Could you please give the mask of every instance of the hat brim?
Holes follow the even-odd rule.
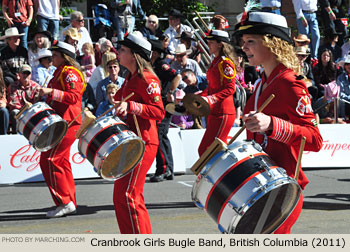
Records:
[[[38,31],[34,32],[31,38],[32,41],[36,35],[39,34],[44,34],[50,41],[52,40],[52,36],[51,32],[44,30],[46,31]]]
[[[289,34],[290,34],[290,29],[288,28],[283,27],[271,24],[260,23],[252,22],[248,22],[244,25],[238,24],[233,34],[234,36],[239,35],[248,34],[269,35],[271,35],[282,39],[286,41],[291,44],[293,43],[291,38]]]
[[[306,40],[303,40],[294,38],[293,40],[296,42],[303,42],[310,43],[310,39]]]
[[[225,37],[216,36],[208,35],[209,36],[205,37],[205,40],[214,40],[227,43],[231,43],[230,42],[229,38]]]
[[[143,48],[134,42],[126,38],[125,39],[117,42],[119,44],[125,46],[129,48],[134,52],[139,54],[140,56],[148,61],[150,61],[150,59],[151,53],[147,50]]]
[[[20,37],[25,35],[25,33],[20,33],[22,34],[14,35],[5,35],[0,37],[0,40],[5,40],[6,38],[15,37]]]
[[[52,46],[49,50],[53,51],[57,51],[67,55],[68,56],[74,59],[75,61],[76,57],[76,54],[64,48],[63,48],[56,46]]]

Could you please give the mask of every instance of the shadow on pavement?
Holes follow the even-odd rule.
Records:
[[[327,210],[349,210],[350,208],[350,194],[336,194],[331,193],[327,194],[316,194],[318,195],[304,197],[304,203],[303,208],[306,209]],[[320,199],[335,200],[343,203],[325,202],[317,202],[307,201],[307,199]]]

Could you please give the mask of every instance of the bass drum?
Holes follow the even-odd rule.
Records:
[[[145,147],[144,141],[133,132],[129,130],[128,126],[117,116],[109,116],[100,118],[91,126],[86,129],[79,138],[78,149],[81,155],[87,158],[89,162],[93,165],[96,172],[103,178],[109,180],[115,180],[124,176],[134,168],[136,167],[144,155]]]
[[[253,141],[237,141],[227,147],[227,149],[216,154],[204,167],[199,174],[192,188],[192,199],[199,208],[205,209],[208,214],[218,225],[219,230],[223,233],[252,234],[266,234],[274,232],[287,218],[295,207],[300,197],[301,189],[297,182],[292,178],[288,176],[283,168],[277,166],[266,153],[263,152],[261,146]]]
[[[58,144],[65,135],[68,128],[67,122],[60,117],[47,103],[43,102],[38,102],[23,110],[19,112],[20,115],[17,119],[17,131],[23,135],[35,149],[41,152],[47,151],[51,149]]]

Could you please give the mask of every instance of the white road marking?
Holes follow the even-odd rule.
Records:
[[[188,187],[192,187],[193,183],[193,181],[178,181],[177,183],[181,184]],[[189,183],[191,184],[188,184]]]

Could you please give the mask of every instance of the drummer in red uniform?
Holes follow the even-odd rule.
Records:
[[[51,48],[53,65],[57,68],[52,79],[49,83],[47,88],[43,87],[40,91],[40,95],[46,95],[46,101],[54,111],[70,124],[81,112],[81,104],[82,98],[85,88],[84,78],[75,59],[76,56],[74,47],[64,42],[59,42]],[[44,177],[52,197],[57,208],[47,213],[47,217],[53,218],[75,213],[76,211],[76,204],[75,185],[73,177],[71,165],[69,159],[71,146],[76,139],[75,134],[79,127],[82,121],[81,115],[70,126],[61,142],[49,151],[42,152],[40,158],[40,166]]]
[[[235,35],[242,35],[243,50],[247,56],[250,65],[255,66],[262,65],[264,69],[261,81],[257,85],[253,94],[247,102],[244,111],[243,120],[247,130],[247,139],[253,139],[262,146],[264,150],[279,166],[284,168],[290,177],[294,177],[302,138],[306,136],[305,151],[317,151],[321,149],[323,140],[317,125],[311,106],[308,90],[304,81],[297,77],[301,72],[300,66],[294,52],[292,42],[286,20],[283,16],[264,12],[251,12],[236,26]],[[298,203],[288,218],[274,233],[290,233],[292,227],[298,218],[302,209],[303,200],[302,193]],[[254,113],[271,94],[275,94],[275,97],[262,113]],[[309,181],[301,169],[297,182],[303,190]]]
[[[233,95],[235,91],[235,66],[233,62],[234,58],[234,51],[230,43],[228,34],[226,31],[216,30],[212,30],[206,38],[208,41],[209,52],[215,56],[207,72],[208,87],[200,95],[210,104],[210,113],[208,117],[206,130],[201,142],[198,151],[200,157],[217,137],[225,143],[227,142],[227,137],[234,123],[236,115],[233,98]]]
[[[144,202],[143,190],[147,173],[155,159],[158,148],[158,140],[157,121],[161,121],[164,117],[165,113],[161,97],[160,81],[154,72],[150,63],[151,49],[151,44],[141,36],[136,33],[131,33],[126,36],[123,41],[118,42],[121,46],[119,53],[120,64],[127,68],[130,72],[121,88],[114,97],[115,101],[120,102],[119,106],[116,109],[116,114],[122,118],[126,117],[126,121],[131,129],[136,133],[137,131],[134,115],[136,115],[136,121],[139,126],[141,136],[145,144],[145,152],[142,161],[132,171],[122,178],[115,181],[113,196],[116,216],[121,233],[139,233],[148,234],[152,233],[151,225],[149,215]],[[134,91],[134,95],[127,101],[122,100],[126,97]]]

